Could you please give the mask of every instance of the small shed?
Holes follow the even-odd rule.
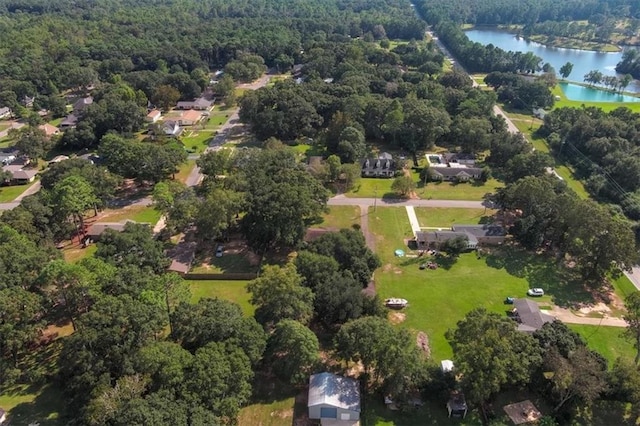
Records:
[[[467,413],[468,409],[464,395],[461,391],[452,391],[449,400],[446,405],[448,411],[449,417],[465,418]]]
[[[453,361],[449,360],[442,360],[441,363],[441,369],[443,373],[445,373],[452,372],[454,368],[454,364]]]
[[[531,423],[537,422],[542,417],[541,413],[529,399],[524,401],[504,406],[503,409],[515,425]]]
[[[333,424],[353,424],[353,422],[359,420],[361,408],[359,384],[357,380],[340,376],[327,372],[311,375],[309,386],[308,401],[308,413],[310,419],[320,419],[322,425]]]

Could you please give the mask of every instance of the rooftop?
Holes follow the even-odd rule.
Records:
[[[325,404],[348,410],[360,412],[360,393],[358,381],[353,379],[340,376],[328,372],[324,372],[310,376],[308,400],[308,407],[312,406]]]
[[[552,316],[541,312],[538,305],[530,299],[514,299],[514,309],[517,315],[519,321],[518,330],[531,333],[541,328],[545,323],[554,321],[556,319]]]

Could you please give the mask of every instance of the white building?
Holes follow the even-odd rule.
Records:
[[[361,409],[359,384],[357,380],[336,375],[328,372],[316,374],[311,376],[309,385],[308,404],[309,419],[320,419],[322,425],[354,425],[359,422]]]

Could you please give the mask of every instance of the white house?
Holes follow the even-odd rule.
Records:
[[[308,403],[308,413],[309,419],[320,419],[322,425],[342,425],[346,426],[355,424],[359,421],[361,408],[360,401],[360,391],[358,381],[353,379],[340,376],[327,372],[311,375],[309,386]]]
[[[2,107],[1,109],[0,107],[0,119],[8,118],[11,114],[11,112],[10,108],[6,107]]]
[[[147,114],[145,119],[147,122],[154,123],[158,121],[162,116],[161,111],[159,110],[154,109]]]

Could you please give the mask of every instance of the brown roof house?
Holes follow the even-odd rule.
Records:
[[[145,121],[150,123],[154,123],[158,121],[162,116],[161,111],[156,109],[154,109],[147,114],[145,118]]]
[[[187,111],[182,114],[178,120],[178,123],[182,126],[190,126],[194,125],[201,120],[202,116],[201,112],[192,109]]]
[[[60,129],[57,127],[47,123],[44,124],[37,127],[44,131],[46,136],[49,137],[60,134]]]

